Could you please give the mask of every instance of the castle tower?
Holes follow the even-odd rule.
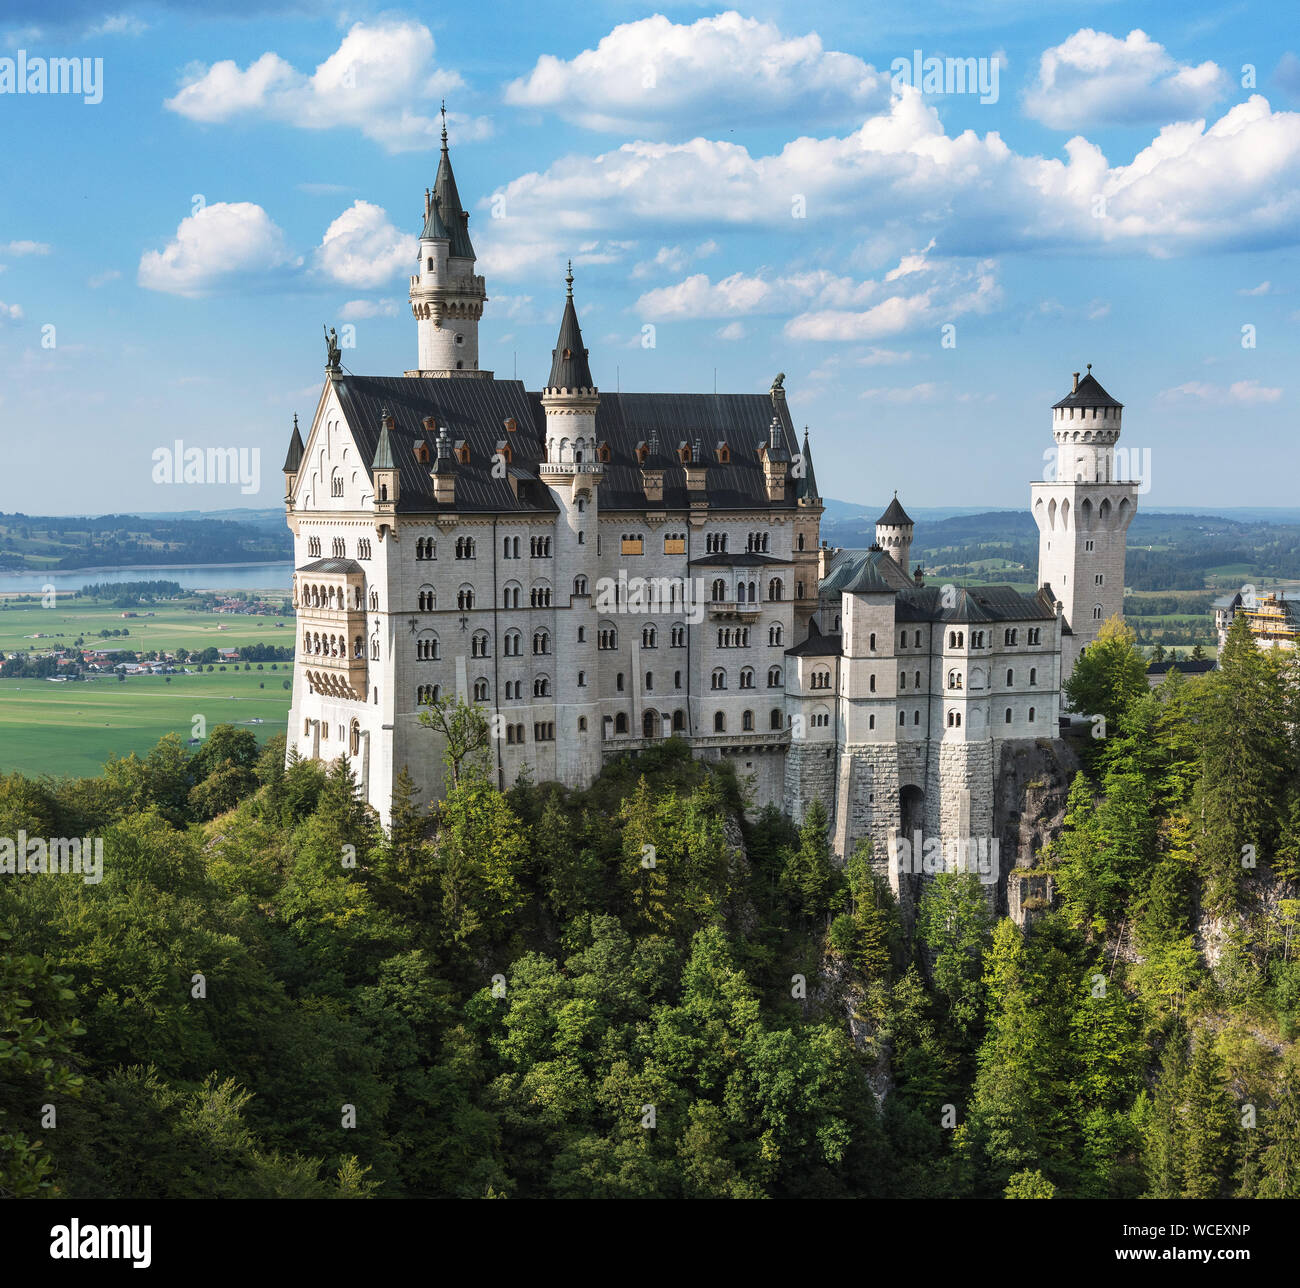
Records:
[[[419,369],[405,373],[409,376],[491,376],[490,372],[479,372],[478,325],[486,301],[485,278],[474,274],[476,256],[468,232],[468,213],[462,208],[449,156],[444,104],[441,156],[433,190],[425,193],[424,224],[419,243],[419,272],[411,277],[409,294],[413,316],[417,320]]]
[[[556,721],[557,768],[563,781],[589,781],[600,772],[602,728],[599,699],[601,691],[597,633],[588,610],[598,598],[598,491],[604,468],[598,454],[596,415],[600,400],[591,373],[574,303],[571,262],[566,277],[566,299],[550,375],[541,397],[546,419],[545,458],[538,465],[538,475],[557,502],[552,570],[554,581],[556,655],[565,659],[551,678],[555,698],[554,717],[534,708],[534,718]]]
[[[1082,381],[1075,371],[1072,392],[1053,406],[1053,434],[1057,450],[1045,469],[1047,480],[1031,484],[1032,513],[1040,533],[1038,585],[1049,586],[1063,608],[1064,630],[1061,653],[1061,685],[1070,677],[1076,659],[1096,637],[1104,620],[1123,613],[1126,531],[1137,509],[1138,483],[1118,478],[1131,471],[1116,469],[1116,446],[1121,430],[1122,404],[1112,398],[1091,374],[1091,363]]]
[[[820,523],[824,508],[816,480],[807,425],[805,428],[803,446],[798,458],[795,491],[797,509],[793,523],[793,549],[792,554],[795,588],[795,629],[797,638],[803,639],[818,606],[820,556],[818,546]]]
[[[910,550],[913,538],[914,524],[899,502],[895,491],[894,498],[876,523],[876,544],[890,554],[906,574],[910,572]]]

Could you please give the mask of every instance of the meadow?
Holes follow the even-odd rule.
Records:
[[[235,648],[259,642],[292,648],[294,640],[293,618],[197,612],[169,605],[135,610],[141,616],[123,619],[123,610],[101,602],[60,597],[57,607],[43,608],[39,602],[18,602],[0,599],[0,651],[7,653],[70,646],[81,636],[87,646],[131,649],[139,652],[184,648],[194,651],[210,647]],[[100,630],[128,630],[129,635],[100,639]],[[142,615],[149,611],[155,612],[153,618]]]
[[[0,679],[0,772],[19,770],[29,775],[98,776],[107,757],[135,752],[143,757],[165,733],[178,733],[187,744],[194,731],[195,716],[203,716],[209,731],[220,722],[251,728],[261,742],[285,730],[291,694],[281,686],[292,675],[286,664],[273,673],[266,664],[261,672],[253,670],[216,670],[195,675],[103,677],[82,681],[57,682],[29,679]]]

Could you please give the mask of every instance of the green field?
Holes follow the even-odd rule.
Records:
[[[294,619],[195,612],[170,606],[135,610],[140,613],[155,611],[155,617],[122,618],[122,609],[96,602],[60,598],[57,607],[46,609],[35,603],[13,604],[0,599],[0,652],[12,652],[70,646],[80,635],[90,647],[128,648],[138,652],[184,648],[194,651],[209,647],[234,648],[261,642],[292,648],[294,641]],[[100,639],[99,630],[127,629],[130,635]],[[47,638],[29,638],[39,633]]]
[[[0,771],[77,776],[97,776],[109,755],[145,754],[167,733],[176,732],[188,743],[196,714],[205,717],[209,732],[216,724],[231,723],[252,728],[261,741],[285,731],[291,694],[281,687],[290,674],[285,663],[278,672],[232,670],[190,675],[128,677],[124,682],[112,676],[74,682],[21,679],[0,679]],[[261,718],[261,725],[247,724]]]

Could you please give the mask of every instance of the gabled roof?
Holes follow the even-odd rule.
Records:
[[[1112,398],[1091,373],[1091,363],[1088,372],[1071,393],[1053,405],[1053,409],[1078,407],[1083,408],[1103,407],[1108,408],[1122,408],[1123,404]]]
[[[387,405],[394,420],[389,446],[400,480],[398,512],[417,513],[450,510],[469,512],[554,512],[557,506],[549,490],[537,480],[537,466],[544,457],[545,416],[540,393],[526,391],[520,381],[445,377],[366,377],[344,372],[331,381],[363,462],[373,461],[378,445],[381,411]],[[707,469],[704,493],[687,491],[685,469],[673,455],[662,454],[655,468],[663,470],[663,499],[651,508],[689,512],[693,500],[706,499],[712,509],[795,510],[791,488],[783,501],[770,502],[756,445],[768,441],[774,404],[766,392],[759,394],[602,393],[596,416],[596,438],[611,449],[600,486],[601,512],[645,511],[648,505],[635,445],[655,437],[661,444],[724,436],[733,449],[730,464]],[[422,422],[428,417],[448,431],[449,441],[465,440],[470,446],[470,464],[455,464],[456,486],[454,507],[435,503],[430,464],[417,461],[415,448],[423,440],[436,458],[437,444]],[[506,418],[515,419],[512,466],[506,478],[493,478],[492,461]],[[779,410],[778,437],[787,451],[795,433],[783,405]]]
[[[866,550],[840,550],[832,559],[827,575],[820,584],[821,593],[894,593],[913,587],[914,583],[890,555],[877,546]]]
[[[566,278],[567,290],[564,310],[547,387],[554,389],[591,389],[595,387],[573,300],[572,289],[573,277],[570,265]]]
[[[842,652],[842,634],[834,634],[822,635],[814,619],[809,624],[809,634],[806,640],[784,651],[786,656],[801,657],[835,656]]]
[[[690,566],[724,566],[747,567],[770,565],[789,565],[793,561],[762,553],[745,551],[732,553],[716,553],[690,560]]]
[[[885,511],[877,521],[877,526],[914,526],[913,522],[902,507],[897,498],[897,492]]]
[[[1055,609],[1052,596],[1041,589],[1031,594],[1024,594],[1007,585],[995,585],[955,588],[955,595],[945,596],[942,585],[914,587],[898,594],[895,616],[898,621],[921,621],[964,624],[1055,620]]]

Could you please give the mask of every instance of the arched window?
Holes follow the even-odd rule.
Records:
[[[714,602],[721,602],[726,600],[726,584],[723,579],[719,578],[713,581],[712,586],[712,598]]]
[[[771,688],[781,687],[782,683],[782,671],[780,667],[773,666],[769,668],[767,679],[768,687]]]
[[[544,655],[549,653],[550,636],[548,632],[544,630],[534,632],[532,644],[532,650],[534,655]]]
[[[1028,722],[1033,723],[1035,719],[1035,707],[1030,707],[1028,711]]]
[[[749,666],[741,669],[740,678],[740,689],[752,689],[754,686],[754,671]]]
[[[1036,686],[1036,668],[1030,668],[1028,682],[1030,686]]]
[[[490,655],[489,637],[486,632],[480,631],[473,634],[471,641],[471,656],[477,658],[486,658]]]
[[[1012,724],[1013,715],[1012,708],[1006,708],[1004,714],[1004,724]]]
[[[657,647],[657,633],[654,625],[648,625],[643,628],[642,637],[642,647],[646,649],[652,649]]]
[[[725,715],[723,712],[719,711],[714,714],[714,733],[725,733],[726,728]]]
[[[718,668],[713,670],[711,677],[711,688],[715,690],[727,689],[727,674],[725,669]]]
[[[505,656],[520,656],[521,652],[522,634],[516,630],[512,630],[507,632],[504,638],[504,652]]]
[[[626,713],[620,712],[615,715],[614,728],[616,734],[627,734],[629,725]]]
[[[749,710],[745,710],[742,715],[742,731],[750,732],[754,730],[754,719],[753,712]]]
[[[956,670],[949,670],[947,680],[947,688],[961,690],[963,686],[961,673]]]
[[[770,711],[769,726],[770,730],[775,731],[780,731],[783,727],[782,713],[780,708],[775,708]]]
[[[774,624],[769,627],[769,646],[780,646],[783,642],[783,629],[782,624]]]
[[[474,681],[473,690],[473,697],[475,702],[487,702],[489,694],[489,685],[486,678],[480,678]]]
[[[768,598],[772,601],[781,601],[783,598],[783,584],[781,579],[775,577],[770,579],[768,590]]]
[[[550,685],[549,678],[545,676],[539,676],[534,678],[533,687],[533,693],[534,697],[545,697],[550,695]]]
[[[440,649],[438,637],[433,632],[423,632],[416,638],[417,660],[440,660]]]
[[[1013,685],[1014,681],[1014,673],[1012,669],[1008,669],[1006,673],[1006,685],[1009,687]]]
[[[584,575],[579,575],[574,580],[573,594],[576,596],[586,596],[588,593],[588,578]]]
[[[467,585],[462,585],[458,591],[457,601],[459,610],[464,611],[472,610],[474,606],[474,592],[473,588]]]

